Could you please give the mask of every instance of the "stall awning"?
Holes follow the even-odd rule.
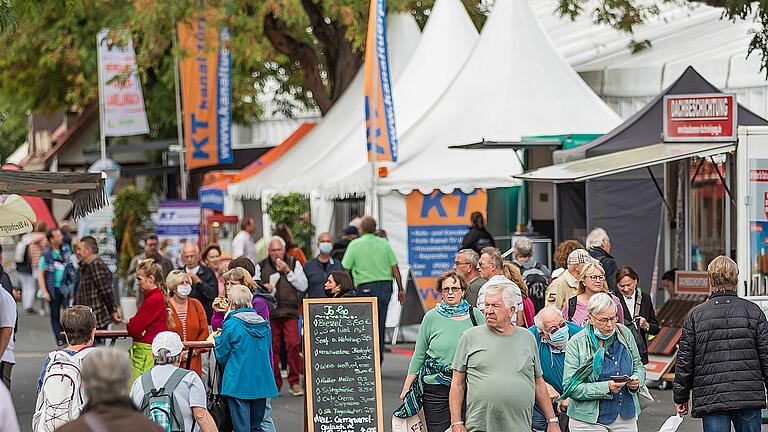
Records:
[[[725,143],[657,144],[608,154],[544,167],[513,176],[522,180],[558,183],[579,182],[611,175],[668,162],[675,161],[695,156],[706,157],[735,150],[736,144],[731,142]]]

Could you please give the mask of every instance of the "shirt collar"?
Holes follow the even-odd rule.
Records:
[[[193,274],[197,274],[199,271],[201,267],[199,263],[197,266],[193,268],[189,268],[185,266],[185,270],[186,270],[193,273]]]

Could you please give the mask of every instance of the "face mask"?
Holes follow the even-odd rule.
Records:
[[[334,294],[333,291],[329,289],[326,289],[324,290],[326,297],[331,298],[335,295]]]
[[[607,340],[615,334],[616,328],[614,327],[611,332],[611,334],[607,336],[601,333],[597,328],[593,328],[594,333],[596,337],[602,340]]]
[[[184,298],[188,296],[190,294],[192,289],[190,285],[179,285],[177,288],[176,292],[180,297]]]
[[[330,254],[333,248],[333,247],[332,243],[328,242],[320,242],[318,246],[321,254],[328,255]]]
[[[550,340],[551,344],[556,346],[561,347],[565,345],[569,339],[569,332],[568,325],[559,329],[555,332],[550,335]]]

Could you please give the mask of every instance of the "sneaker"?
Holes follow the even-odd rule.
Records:
[[[286,379],[288,376],[288,370],[284,369],[281,369],[280,374],[283,379]]]
[[[291,395],[296,397],[305,395],[303,388],[300,385],[296,384],[292,385],[289,391]]]

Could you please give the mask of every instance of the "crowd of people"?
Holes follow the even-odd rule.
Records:
[[[254,220],[245,219],[232,247],[241,254],[226,262],[218,245],[210,245],[202,251],[193,243],[184,244],[178,269],[160,250],[157,236],[151,233],[143,238],[143,252],[132,259],[127,279],[137,294],[137,312],[125,322],[115,298],[112,273],[100,257],[97,240],[87,236],[75,241],[67,231],[56,227],[25,236],[14,252],[20,272],[22,309],[31,311],[35,297],[25,292],[27,268],[43,301],[50,307],[51,328],[58,348],[44,358],[38,379],[33,431],[163,430],[168,431],[276,431],[270,400],[278,396],[286,382],[289,395],[304,396],[300,330],[302,299],[368,296],[377,299],[382,360],[387,309],[393,293],[403,304],[406,294],[394,252],[373,218],[365,216],[358,227],[347,226],[339,243],[328,232],[317,235],[318,255],[308,260],[285,225],[277,225],[261,260],[252,237]],[[661,330],[649,294],[641,289],[639,275],[629,266],[619,266],[611,254],[611,240],[603,229],[592,230],[584,245],[572,239],[557,246],[554,272],[537,259],[530,238],[516,240],[512,260],[504,259],[484,225],[483,215],[477,212],[451,269],[436,280],[440,302],[424,315],[394,416],[402,419],[423,413],[428,431],[636,431],[642,401],[649,399],[644,365],[648,363],[648,338]],[[733,261],[721,255],[707,267],[712,297],[690,313],[683,327],[674,386],[675,412],[704,418],[704,432],[724,430],[732,423],[738,432],[759,430],[768,373],[768,322],[760,307],[735,295],[739,269]],[[5,272],[0,277],[0,352],[1,400],[7,399],[13,372],[17,298]],[[128,351],[105,348],[97,332],[124,322],[132,343]],[[191,350],[184,344],[209,342]]]

